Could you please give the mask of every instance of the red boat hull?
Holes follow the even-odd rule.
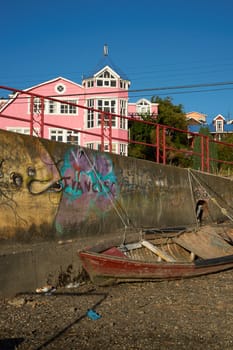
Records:
[[[83,266],[93,283],[99,285],[104,285],[122,282],[137,281],[145,281],[175,279],[179,279],[199,276],[214,273],[233,268],[233,255],[203,260],[198,260],[194,262],[177,263],[159,262],[147,262],[128,259],[126,256],[116,256],[98,253],[90,251],[80,251],[79,256]]]

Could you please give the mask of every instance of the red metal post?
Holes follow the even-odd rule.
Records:
[[[31,96],[30,99],[30,135],[36,135],[39,137],[43,138],[44,136],[44,106],[45,108],[44,98],[42,97],[36,99],[40,102],[38,102],[38,106],[36,105],[35,104],[36,97],[35,96]]]
[[[199,134],[199,137],[201,137],[201,171],[204,171],[205,169],[205,144],[204,140],[205,142],[204,137],[205,139],[204,135]]]
[[[30,134],[32,137],[33,133],[33,117],[34,111],[33,113],[34,105],[34,97],[32,96],[30,96]]]
[[[163,126],[162,135],[162,150],[163,150],[162,154],[163,164],[166,164],[166,128],[167,127]]]
[[[102,113],[100,114],[101,120],[101,152],[104,152],[104,114]]]
[[[159,163],[160,159],[160,128],[158,123],[156,126],[156,162]]]
[[[44,136],[44,113],[45,105],[44,98],[41,98],[41,104],[40,119],[40,137],[43,138]]]
[[[108,117],[108,123],[109,125],[108,124],[109,130],[109,152],[112,153],[112,114],[109,114]]]
[[[206,145],[206,171],[209,172],[210,172],[210,159],[209,146],[209,142],[210,140],[208,136],[205,137]]]

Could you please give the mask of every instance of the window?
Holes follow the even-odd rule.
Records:
[[[126,116],[126,100],[120,100],[120,115],[125,116]],[[120,128],[123,129],[127,129],[127,124],[128,126],[127,119],[124,118],[120,118]]]
[[[77,108],[76,106],[65,103],[62,103],[61,101],[60,106],[60,113],[63,114],[77,114]],[[77,101],[75,100],[67,100],[66,102],[74,104],[77,104]]]
[[[112,145],[112,153],[118,154],[117,153],[117,146],[114,142]]]
[[[143,114],[150,113],[151,105],[148,101],[144,100],[142,100],[138,102],[136,106],[136,112],[139,114]]]
[[[92,80],[88,80],[87,83],[87,87],[89,88],[94,86],[94,81]]]
[[[109,143],[104,143],[104,152],[108,152],[110,151],[110,147]],[[117,153],[117,144],[113,143],[112,144],[112,153],[118,154]],[[101,147],[102,147],[101,143],[98,143],[97,146],[98,151],[101,151]]]
[[[62,142],[66,142],[62,139],[64,139],[64,130],[54,129],[52,130],[50,130],[50,140]]]
[[[56,102],[51,100],[48,100],[47,106],[48,110],[49,115],[50,114],[52,114],[56,113],[57,107],[56,109],[57,105]]]
[[[61,84],[59,84],[55,86],[55,91],[60,94],[64,93],[66,90],[66,89],[65,85]]]
[[[45,100],[45,113],[48,114],[55,114],[59,115],[60,114],[65,115],[63,114],[72,115],[77,115],[78,113],[78,107],[75,105],[79,102],[76,100],[70,100],[58,102],[56,101],[50,100],[46,99],[48,100]],[[40,113],[41,109],[41,105],[40,101],[34,99],[34,113]],[[72,105],[66,103],[64,102],[72,103]]]
[[[116,112],[116,100],[97,100],[97,109],[103,111],[103,112],[105,111],[106,112],[115,114]],[[110,117],[107,113],[104,118],[104,119],[106,126],[109,126],[109,123]],[[114,116],[111,117],[112,125],[114,127],[116,127],[116,117]],[[98,125],[101,125],[101,113],[98,113]]]
[[[107,70],[104,71],[104,72],[99,75],[96,82],[97,84],[97,86],[114,87],[116,87],[117,83],[117,81],[115,77]]]
[[[42,106],[41,99],[37,97],[36,96],[33,100],[33,112],[39,114],[40,114],[42,110]]]
[[[67,141],[65,142],[77,145],[79,144],[79,133],[74,131],[71,131],[67,130]]]
[[[126,82],[125,82],[121,80],[120,81],[120,88],[125,89],[127,88],[127,86]]]
[[[90,149],[94,149],[94,143],[88,143],[87,142],[86,147]]]
[[[223,132],[223,121],[221,120],[217,120],[216,123],[216,132]]]
[[[125,144],[120,144],[120,155],[127,156],[127,145]]]
[[[19,128],[21,127],[17,128],[13,128],[9,127],[8,129],[7,127],[7,130],[13,132],[23,134],[30,135],[30,128]]]
[[[50,129],[50,140],[61,142],[74,144],[78,145],[79,143],[79,133],[74,131],[61,129]]]
[[[94,126],[94,111],[92,110],[87,110],[87,128],[93,128]],[[87,107],[92,108],[94,108],[94,99],[88,99],[87,102]]]

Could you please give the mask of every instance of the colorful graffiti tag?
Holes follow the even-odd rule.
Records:
[[[56,163],[40,139],[17,134],[3,132],[1,136],[0,155],[0,238],[6,238],[15,236],[22,237],[25,233],[28,238],[32,234],[37,235],[42,230],[44,236],[56,233],[61,234],[66,233],[70,227],[75,227],[86,220],[92,222],[105,216],[113,206],[118,194],[116,177],[114,173],[112,161],[109,155],[95,152],[77,147],[72,147],[61,152]]]
[[[65,155],[63,164],[60,170],[62,180],[63,194],[56,221],[56,228],[58,232],[62,233],[71,225],[77,224],[88,218],[89,221],[94,220],[98,217],[104,216],[112,207],[113,203],[118,196],[117,180],[114,172],[111,158],[106,154],[90,152],[81,148],[71,148]],[[67,213],[67,207],[69,207],[69,213],[74,213],[68,217],[63,213]]]

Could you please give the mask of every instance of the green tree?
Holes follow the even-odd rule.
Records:
[[[206,156],[207,142],[213,138],[210,132],[208,127],[201,127],[197,136],[195,136],[193,150],[196,154],[193,155],[192,159],[193,163],[192,166],[194,169],[201,170],[202,166],[201,165],[201,153],[204,152],[203,156],[204,158],[204,163],[205,165],[207,160]],[[211,173],[215,173],[217,170],[218,150],[216,144],[212,142],[209,142],[209,158],[211,158],[210,164],[209,164]],[[202,151],[202,146],[201,144],[203,141],[203,149]],[[202,135],[207,137],[202,138],[202,136],[198,136]],[[204,169],[202,170],[206,170],[208,169]]]
[[[151,143],[151,130],[155,127],[150,123],[155,123],[155,120],[150,117],[151,116],[145,115],[141,115],[141,120],[146,122],[150,122],[148,124],[137,121],[138,120],[129,121],[130,136],[130,140],[134,141],[129,145],[129,149],[128,151],[130,156],[143,159],[151,160],[155,161],[155,154],[154,156],[155,151],[153,147],[148,145],[152,144]],[[133,142],[139,142],[138,144]]]
[[[159,111],[157,121],[159,124],[166,125],[176,128],[184,130],[188,129],[187,128],[187,122],[185,113],[181,104],[177,105],[173,104],[171,98],[167,97],[163,99],[157,96],[157,97],[153,96],[151,100],[154,103],[159,103],[158,110]]]
[[[173,104],[172,100],[169,96],[163,99],[157,96],[158,97],[152,97],[152,102],[158,103],[158,116],[157,120],[158,124],[164,125],[173,127],[170,129],[166,127],[166,145],[171,149],[166,151],[166,161],[171,164],[181,166],[188,167],[190,164],[190,158],[187,152],[184,152],[189,150],[189,145],[188,141],[187,134],[181,131],[182,130],[187,131],[187,121],[185,113],[181,104],[177,105]],[[151,135],[151,139],[155,140],[156,136],[155,134],[155,130],[152,130]]]
[[[223,163],[219,162],[218,168],[220,172],[224,174],[227,173],[227,175],[232,174],[233,172],[233,165],[229,163],[233,162],[233,135],[231,134],[224,136],[223,137],[221,141],[227,144],[221,144],[221,143],[217,145],[218,151],[218,159],[222,161],[224,161],[227,163]]]
[[[182,130],[187,130],[187,126],[186,117],[182,105],[174,105],[171,98],[167,97],[164,99],[157,97],[152,97],[151,102],[157,103],[159,104],[158,111],[158,116],[156,119],[147,114],[141,115],[141,119],[145,121],[156,123],[173,127]],[[155,145],[156,143],[156,127],[152,125],[140,123],[136,121],[129,121],[130,133],[130,139],[134,141]],[[188,142],[187,135],[177,130],[166,128],[166,145],[173,149],[188,149]],[[129,147],[129,155],[135,157],[150,160],[156,160],[155,152],[155,147],[152,147],[140,144],[131,143]],[[185,153],[174,151],[176,150],[169,150],[166,155],[167,157],[167,162],[177,165],[185,166],[189,166],[190,160],[188,156],[185,156]]]

